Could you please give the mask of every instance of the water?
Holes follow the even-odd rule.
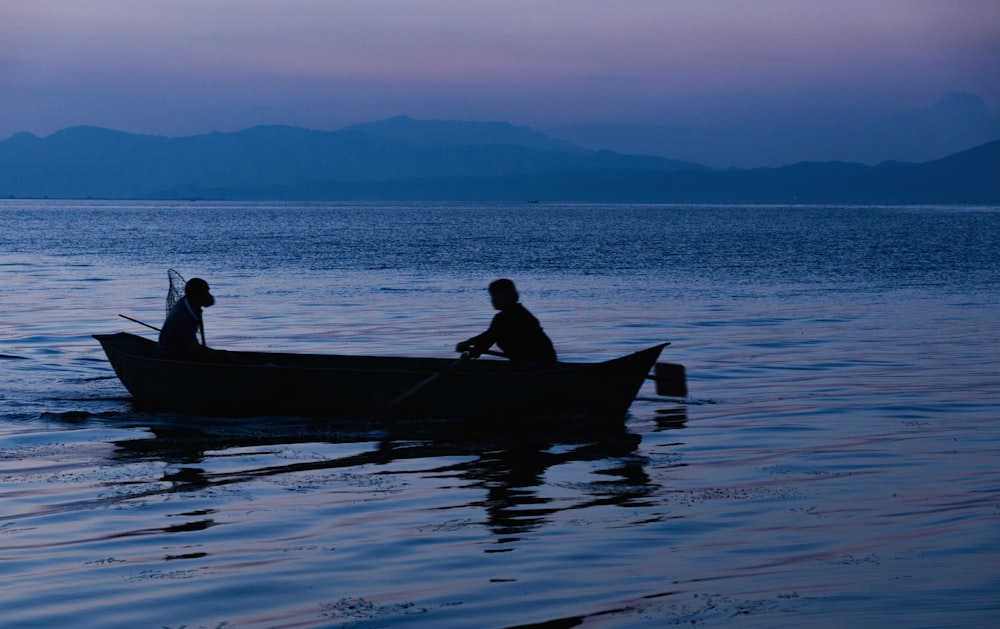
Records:
[[[500,627],[550,622],[550,626],[991,626],[1000,606],[1000,207],[837,207],[245,204],[29,201],[0,201],[0,579],[0,626],[157,627]],[[512,277],[566,360],[598,360],[670,339],[664,359],[688,366],[690,398],[659,398],[650,383],[635,402],[620,435],[438,437],[302,418],[234,420],[137,411],[90,334],[120,331],[153,333],[116,316],[120,313],[157,325],[162,321],[168,268],[209,279],[219,303],[207,311],[208,344],[227,348],[451,357],[454,343],[483,329],[492,315],[484,286],[498,276]]]

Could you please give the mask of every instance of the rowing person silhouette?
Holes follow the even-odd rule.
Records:
[[[456,352],[468,352],[473,358],[487,352],[495,343],[505,354],[517,368],[536,369],[550,367],[557,362],[556,352],[551,341],[544,331],[537,318],[528,311],[519,301],[519,295],[513,282],[509,279],[498,279],[491,283],[488,288],[493,307],[499,311],[494,317],[488,329],[483,333],[457,344]]]

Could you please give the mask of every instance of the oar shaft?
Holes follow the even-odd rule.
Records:
[[[154,326],[122,314],[117,315],[132,322],[133,322],[144,326],[159,332],[161,329]]]
[[[469,353],[463,353],[461,357],[443,369],[433,374],[391,399],[388,404],[390,408],[398,406],[413,395],[421,390],[441,377],[453,371],[456,367],[470,358]]]

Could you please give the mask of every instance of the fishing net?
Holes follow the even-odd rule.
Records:
[[[177,271],[169,268],[168,273],[169,287],[166,299],[166,311],[168,315],[175,304],[183,298],[186,281]]]

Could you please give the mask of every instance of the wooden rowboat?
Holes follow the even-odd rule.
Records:
[[[667,342],[629,355],[600,363],[560,363],[546,370],[519,371],[507,361],[278,353],[229,351],[194,360],[167,358],[159,355],[154,341],[127,333],[96,335],[120,381],[140,405],[222,415],[290,415],[375,418],[470,418],[589,417],[621,421]]]

